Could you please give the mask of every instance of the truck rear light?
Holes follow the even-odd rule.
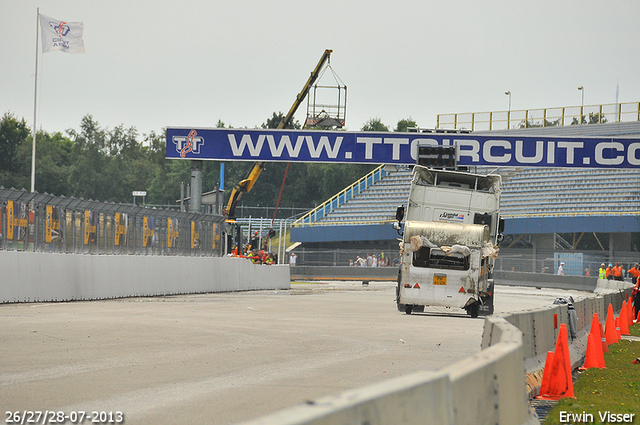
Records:
[[[404,283],[404,288],[412,288],[412,285],[407,283],[405,285]]]
[[[475,291],[472,287],[471,289],[469,289],[465,292],[470,293],[472,294],[476,292]]]

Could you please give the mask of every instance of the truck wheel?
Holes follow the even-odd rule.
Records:
[[[468,307],[467,309],[467,313],[473,318],[477,318],[479,314],[479,305],[478,303],[474,303],[474,304]]]
[[[415,312],[419,313],[423,313],[424,311],[425,306],[422,305],[418,306],[416,305],[415,307],[414,305],[412,311]]]
[[[397,308],[399,312],[405,312],[405,305],[403,304],[397,303]]]
[[[413,306],[411,305],[405,305],[405,313],[409,315],[410,315],[413,309]]]

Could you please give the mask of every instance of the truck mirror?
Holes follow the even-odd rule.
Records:
[[[498,229],[499,233],[503,233],[504,232],[505,224],[505,220],[502,218],[500,218],[499,221],[499,225]]]
[[[404,217],[404,215],[405,211],[404,206],[398,206],[396,212],[396,219],[399,223]]]

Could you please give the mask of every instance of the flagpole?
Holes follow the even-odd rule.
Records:
[[[36,124],[37,102],[38,63],[39,33],[38,29],[39,27],[39,6],[37,9],[36,32],[36,48],[35,71],[34,100],[34,112],[33,127],[32,150],[31,177],[31,192],[33,193],[35,190],[35,177],[36,155]]]

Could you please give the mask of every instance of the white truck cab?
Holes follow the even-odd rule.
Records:
[[[501,239],[502,221],[499,217],[499,205],[501,176],[492,174],[484,175],[472,173],[437,169],[415,165],[400,247],[401,260],[398,277],[397,298],[398,309],[407,313],[424,311],[424,306],[440,306],[465,309],[472,317],[493,313],[493,282],[491,278],[493,262],[497,254],[497,245]],[[402,221],[405,217],[405,207],[399,207],[395,227],[400,231]]]

